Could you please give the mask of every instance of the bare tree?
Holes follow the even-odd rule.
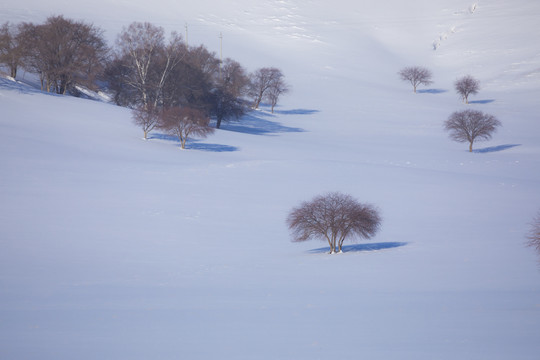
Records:
[[[534,248],[540,256],[540,211],[538,214],[531,225],[531,228],[527,236],[528,241],[527,245]]]
[[[283,78],[282,72],[276,68],[270,67],[268,68],[262,68],[257,70],[250,75],[250,83],[249,94],[254,98],[253,108],[256,109],[258,108],[268,89],[278,80]]]
[[[212,91],[212,105],[211,112],[216,118],[216,128],[220,128],[222,121],[232,118],[238,118],[246,113],[246,107],[242,97],[245,93],[249,83],[249,79],[243,67],[237,61],[227,58],[223,63],[221,72],[222,77],[218,79],[215,87]]]
[[[449,131],[450,138],[458,142],[469,142],[469,151],[472,152],[473,142],[480,140],[487,140],[491,139],[492,135],[497,129],[497,127],[502,125],[500,121],[492,115],[484,113],[480,111],[467,109],[467,110],[452,113],[450,117],[445,121],[444,126],[445,130]]]
[[[7,22],[0,27],[0,63],[5,64],[9,67],[11,77],[16,78],[18,67],[22,65],[25,49],[25,43],[22,37],[22,29],[21,25],[16,26]]]
[[[133,122],[140,127],[141,127],[144,133],[144,139],[146,140],[149,132],[151,131],[159,125],[160,115],[157,109],[150,105],[146,107],[141,104],[136,107],[132,110],[132,114]]]
[[[177,137],[181,143],[181,148],[185,150],[185,145],[189,137],[196,136],[204,138],[214,132],[214,128],[209,126],[209,118],[202,112],[196,109],[186,107],[182,108],[174,107],[164,111],[161,116],[159,127],[163,129],[168,133]]]
[[[469,95],[478,93],[479,89],[480,81],[469,75],[467,75],[455,81],[454,85],[457,92],[462,98],[465,103],[468,104],[468,99]]]
[[[48,18],[43,25],[36,25],[25,23],[20,25],[21,35],[26,44],[24,66],[40,75],[43,90],[45,82],[47,91],[53,91],[59,94],[65,94],[68,89],[74,89],[77,84],[92,88],[94,87],[97,76],[102,73],[105,60],[108,53],[108,49],[101,30],[92,25],[67,19],[61,16],[54,16]]]
[[[369,238],[375,235],[380,226],[381,218],[378,212],[373,206],[360,203],[350,196],[336,192],[332,192],[325,195],[317,196],[310,201],[303,202],[300,206],[292,209],[287,218],[287,224],[292,233],[293,241],[299,242],[308,240],[314,238],[318,238],[327,241],[330,247],[330,253],[342,252],[342,245],[345,239],[353,237]]]
[[[274,113],[274,107],[277,105],[278,101],[282,94],[288,93],[290,91],[289,87],[282,78],[278,78],[273,81],[269,87],[266,92],[265,97],[271,105],[271,112]]]
[[[116,55],[116,60],[128,68],[123,79],[126,84],[134,90],[137,95],[137,99],[131,99],[131,103],[140,103],[144,106],[158,107],[163,101],[163,90],[166,81],[172,70],[180,62],[186,51],[185,45],[180,35],[172,33],[169,44],[165,45],[164,30],[149,23],[134,22],[122,31],[117,40],[118,53]]]
[[[426,68],[422,67],[414,66],[416,67],[406,67],[400,71],[398,74],[402,80],[410,82],[413,87],[414,92],[416,93],[417,87],[419,85],[428,85],[432,83],[432,74],[430,70]]]

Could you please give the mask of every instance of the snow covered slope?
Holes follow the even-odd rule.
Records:
[[[187,22],[189,43],[202,43],[219,52],[219,32],[223,34],[223,56],[236,59],[251,70],[267,65],[281,68],[293,89],[273,116],[265,107],[237,123],[227,124],[208,139],[192,141],[187,151],[157,131],[145,142],[141,131],[131,123],[129,110],[104,103],[42,93],[23,83],[30,76],[21,72],[19,82],[0,78],[0,314],[0,358],[5,359],[390,359],[537,359],[540,352],[540,273],[535,252],[523,245],[529,223],[540,208],[540,86],[539,3],[532,1],[356,1],[196,1],[46,1],[24,0],[3,5],[0,22],[41,21],[53,13],[88,21],[104,28],[111,43],[122,27],[137,19],[184,33]],[[325,191],[341,191],[379,207],[383,217],[382,231],[371,241],[348,245],[344,254],[329,256],[324,242],[291,243],[284,219],[292,207]],[[497,116],[504,125],[490,142],[476,144],[477,152],[468,154],[466,145],[450,142],[441,125],[451,112],[467,108],[479,109]],[[435,83],[416,94],[396,76],[401,66],[424,65],[433,70]],[[453,90],[453,80],[468,73],[480,79],[482,90],[466,108]]]

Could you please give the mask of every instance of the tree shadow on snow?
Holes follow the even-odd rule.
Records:
[[[275,110],[276,115],[277,114],[290,115],[309,115],[320,112],[319,111],[319,110],[299,109],[293,109],[289,110]]]
[[[515,147],[520,146],[522,145],[520,144],[504,144],[506,145],[501,145],[489,147],[478,149],[473,149],[473,152],[476,153],[488,153],[501,151]]]
[[[448,90],[442,89],[420,89],[422,90],[417,90],[417,93],[437,94],[448,92]]]
[[[491,103],[495,101],[494,99],[488,99],[484,100],[481,100],[469,101],[469,104],[486,104]]]
[[[56,96],[60,97],[64,95],[57,94],[53,92],[46,92],[18,80],[15,81],[10,78],[6,78],[0,75],[0,89],[4,89],[8,90],[17,91],[22,94],[31,94],[29,95],[38,94],[42,94],[52,96]]]
[[[193,139],[189,139],[186,143],[186,148],[187,150],[191,149],[196,150],[212,152],[231,152],[236,151],[240,148],[234,146],[219,144],[202,143],[201,140]],[[148,138],[149,140],[156,139],[175,142],[180,146],[180,142],[177,137],[168,134],[158,133],[152,133]]]
[[[221,125],[220,129],[224,130],[256,135],[272,135],[280,133],[297,132],[304,132],[305,130],[295,127],[286,126],[276,121],[270,120],[276,116],[262,111],[252,111],[245,115],[237,122],[226,123]]]
[[[400,247],[404,246],[408,244],[407,242],[379,242],[381,243],[362,244],[344,245],[342,249],[344,253],[351,252],[356,252],[375,251]],[[315,253],[313,254],[324,253],[330,253],[330,246],[321,248],[309,250],[309,253]]]

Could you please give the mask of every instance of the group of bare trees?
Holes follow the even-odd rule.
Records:
[[[15,25],[7,22],[0,27],[0,63],[5,65],[14,79],[17,75],[17,69],[22,68],[40,76],[42,90],[64,94],[77,94],[79,86],[95,90],[97,80],[106,85],[116,104],[134,109],[133,114],[134,122],[141,126],[146,139],[149,132],[158,127],[165,129],[173,113],[191,114],[180,118],[193,120],[200,126],[213,118],[218,129],[224,121],[239,118],[251,108],[257,109],[262,101],[267,101],[273,111],[281,96],[289,91],[282,72],[274,67],[263,67],[250,74],[241,64],[230,58],[222,60],[204,46],[188,46],[179,34],[174,32],[167,38],[163,28],[149,23],[135,22],[124,28],[117,38],[116,44],[111,48],[105,42],[102,31],[93,25],[67,19],[62,16],[51,16],[42,24],[22,23]],[[190,134],[201,134],[209,132],[190,130]]]
[[[62,16],[51,16],[42,24],[22,23],[15,25],[5,22],[0,29],[0,62],[8,66],[10,70],[10,75],[15,78],[20,67],[40,75],[42,90],[64,94],[68,91],[76,91],[76,84],[91,88],[95,87],[95,82],[97,78],[103,71],[109,49],[103,37],[103,32],[92,25],[67,19]]]
[[[473,143],[476,141],[491,139],[493,134],[502,123],[492,115],[476,110],[465,110],[452,113],[448,119],[444,122],[444,129],[449,132],[450,138],[458,142],[469,142],[469,151],[473,152]],[[414,67],[406,67],[397,73],[403,81],[408,81],[412,84],[415,94],[418,85],[428,85],[432,83],[432,74],[430,70],[423,67],[416,66]],[[464,103],[469,104],[469,96],[478,93],[480,86],[480,82],[469,74],[456,80],[454,86],[457,93],[462,99]]]
[[[427,68],[419,66],[414,66],[410,67],[406,67],[399,71],[398,74],[401,80],[410,82],[413,87],[413,90],[416,94],[418,85],[429,85],[433,83],[432,78],[432,72]],[[455,90],[465,103],[468,104],[468,97],[473,94],[478,94],[480,82],[469,74],[456,80],[454,84]]]

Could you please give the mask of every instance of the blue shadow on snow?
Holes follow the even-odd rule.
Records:
[[[234,146],[219,144],[214,144],[204,143],[200,140],[188,138],[186,145],[186,149],[190,149],[203,151],[214,152],[231,152],[236,151],[240,148]],[[154,139],[176,142],[180,147],[180,142],[177,137],[168,134],[158,133],[151,133],[148,138],[149,140]]]
[[[469,104],[486,104],[491,103],[495,101],[494,99],[488,99],[484,100],[481,100],[469,101]]]
[[[285,126],[278,122],[263,118],[263,117],[270,118],[274,117],[274,115],[260,111],[251,111],[236,122],[223,123],[219,129],[230,131],[255,135],[272,135],[280,133],[297,132],[305,132],[301,128]]]
[[[420,89],[422,90],[417,90],[417,93],[437,94],[448,92],[448,90],[440,89]]]
[[[344,245],[342,249],[343,253],[350,252],[357,252],[374,251],[395,248],[404,246],[408,244],[407,242],[379,242],[381,243],[362,244]],[[316,253],[314,254],[323,253],[330,253],[330,246],[321,248],[309,250],[309,253]]]
[[[473,152],[476,153],[488,153],[501,151],[515,147],[520,146],[522,145],[520,144],[504,144],[506,145],[501,145],[489,147],[478,149],[473,149]]]

